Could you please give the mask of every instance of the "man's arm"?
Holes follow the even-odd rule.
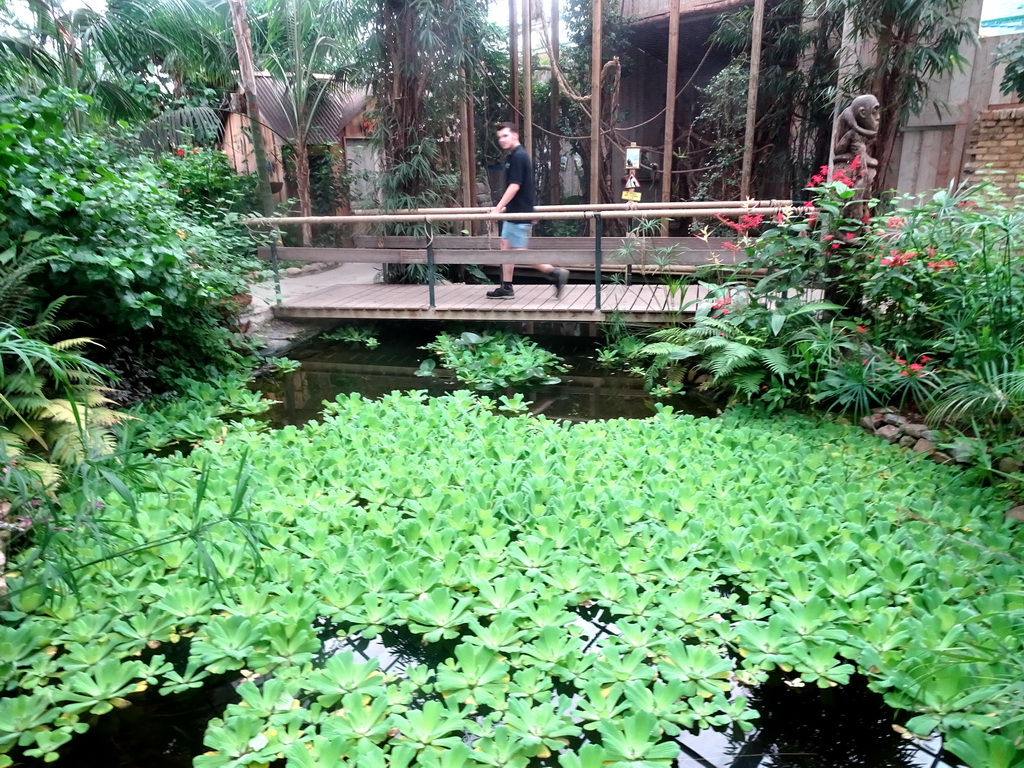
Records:
[[[492,213],[501,213],[507,205],[520,189],[520,184],[516,183],[510,183],[504,193],[502,197],[492,210]]]

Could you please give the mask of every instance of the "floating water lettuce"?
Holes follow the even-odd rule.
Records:
[[[460,392],[444,398],[394,394],[377,403],[347,395],[328,405],[321,423],[269,432],[242,429],[202,444],[190,455],[157,459],[129,492],[108,498],[102,524],[114,526],[133,552],[111,561],[95,538],[65,532],[55,543],[75,565],[75,589],[57,581],[51,593],[15,572],[6,576],[11,598],[0,627],[0,766],[21,755],[50,759],[108,709],[130,705],[144,689],[167,696],[231,679],[241,699],[210,722],[198,768],[273,763],[302,768],[346,762],[365,768],[523,767],[545,755],[564,768],[671,765],[679,753],[674,737],[686,729],[732,726],[750,730],[757,715],[737,686],[766,682],[840,688],[857,672],[895,708],[910,713],[909,732],[947,734],[946,745],[973,766],[1015,766],[1023,733],[1017,689],[1024,660],[1024,597],[1014,531],[995,492],[968,486],[950,469],[909,458],[850,429],[795,419],[763,421],[737,413],[710,422],[663,411],[651,419],[566,425],[541,418],[496,416],[493,402]],[[229,510],[246,515],[247,526],[213,525],[202,538],[189,533]]]

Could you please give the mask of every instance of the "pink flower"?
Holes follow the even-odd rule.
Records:
[[[866,326],[862,325],[858,325],[857,324],[856,329],[858,333],[866,333],[868,332],[868,328]]]

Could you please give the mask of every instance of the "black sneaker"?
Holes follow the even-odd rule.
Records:
[[[556,298],[560,298],[562,291],[568,280],[569,276],[569,270],[562,268],[558,268],[553,271],[552,277],[554,284]]]
[[[492,299],[514,299],[515,295],[514,290],[511,286],[499,286],[499,287],[486,293],[487,298]]]

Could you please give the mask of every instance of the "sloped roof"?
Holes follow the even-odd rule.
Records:
[[[326,144],[339,143],[347,125],[362,114],[369,100],[369,95],[362,91],[346,92],[331,87],[320,99],[308,133],[308,144]],[[268,75],[256,75],[256,93],[263,121],[276,134],[288,142],[295,138],[295,120],[285,84]]]

